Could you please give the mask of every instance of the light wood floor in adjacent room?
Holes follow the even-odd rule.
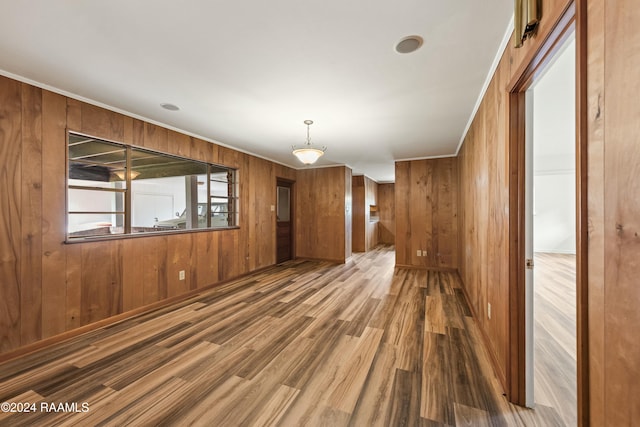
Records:
[[[0,413],[0,425],[102,425],[315,426],[432,426],[439,425],[474,426],[561,425],[555,410],[539,405],[535,411],[508,405],[494,377],[455,273],[394,269],[394,248],[386,247],[355,256],[343,266],[313,261],[293,261],[202,293],[190,300],[104,328],[0,366],[0,402],[86,402],[89,406],[87,413]]]
[[[534,397],[536,404],[552,407],[556,409],[567,427],[577,426],[577,421],[576,314],[576,255],[564,254],[536,253],[534,261],[535,268],[534,273]]]

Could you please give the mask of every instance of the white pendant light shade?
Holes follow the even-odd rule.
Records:
[[[299,148],[301,149],[296,149],[292,152],[302,163],[307,165],[315,163],[324,153],[322,150],[314,148]]]
[[[311,120],[305,120],[304,122],[307,126],[307,140],[305,145],[301,148],[297,148],[293,146],[292,154],[298,158],[303,164],[308,165],[315,163],[324,153],[327,147],[323,147],[322,149],[314,148],[311,143],[309,133],[309,126],[314,122]]]

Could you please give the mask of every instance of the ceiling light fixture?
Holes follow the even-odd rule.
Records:
[[[315,163],[324,153],[326,150],[326,145],[321,149],[315,148],[312,146],[309,134],[309,126],[314,122],[311,120],[305,120],[304,122],[307,126],[307,140],[305,145],[301,148],[296,148],[296,145],[292,146],[293,149],[292,154],[298,158],[303,164],[308,165]]]
[[[119,170],[121,171],[116,171],[114,172],[117,177],[121,180],[125,180],[126,178],[126,174],[124,170]],[[129,175],[130,179],[133,180],[137,178],[140,174],[140,172],[134,170],[130,170]]]
[[[423,38],[417,35],[413,35],[404,38],[397,43],[395,47],[396,52],[403,54],[411,53],[417,50],[422,46],[423,42]]]

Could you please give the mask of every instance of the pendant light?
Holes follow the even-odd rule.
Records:
[[[309,126],[314,122],[311,120],[305,120],[304,123],[307,127],[307,137],[306,144],[301,148],[292,147],[293,149],[292,154],[298,158],[303,164],[308,165],[315,163],[324,153],[326,149],[326,146],[321,149],[315,148],[311,144],[309,132]]]

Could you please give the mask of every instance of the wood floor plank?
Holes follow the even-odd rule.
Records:
[[[366,328],[352,354],[347,357],[344,369],[344,376],[329,397],[329,405],[333,408],[351,414],[354,409],[361,392],[368,373],[371,368],[371,364],[378,349],[384,331],[379,329],[370,328]]]
[[[382,343],[379,347],[370,372],[351,419],[351,424],[357,426],[387,426],[390,412],[394,382],[394,376],[388,374],[393,372],[397,363],[396,346]]]
[[[452,386],[450,359],[451,355],[447,336],[425,331],[423,349],[423,360],[421,384],[420,416],[424,418],[450,425],[455,425],[453,413],[453,406],[454,396]]]
[[[410,426],[461,425],[489,422],[493,425],[562,425],[556,409],[542,405],[534,411],[516,407],[508,403],[492,370],[474,319],[468,309],[457,273],[394,268],[393,246],[380,246],[371,252],[356,254],[344,265],[305,260],[287,262],[190,297],[184,301],[142,314],[0,365],[0,401],[88,402],[89,412],[73,413],[0,414],[0,425],[172,425],[375,426],[406,425]],[[547,305],[562,310],[562,303],[549,299]]]

